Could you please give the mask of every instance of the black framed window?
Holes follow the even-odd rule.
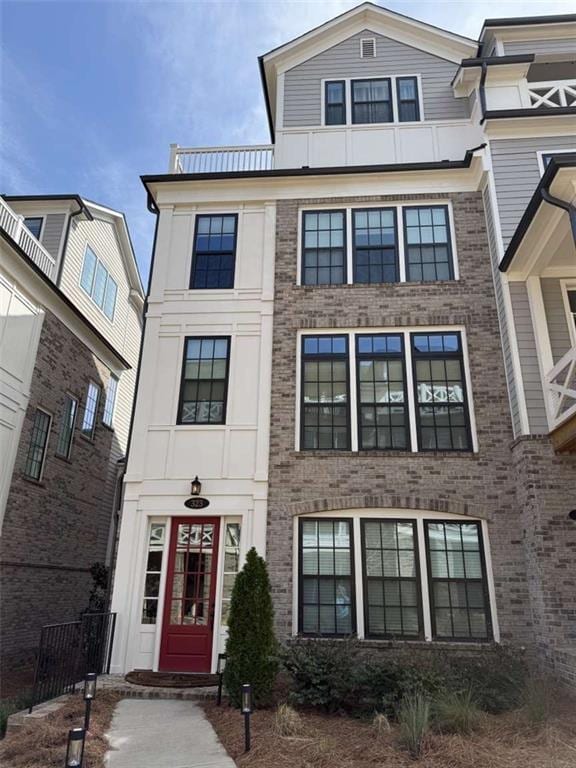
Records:
[[[353,249],[354,283],[367,283],[398,282],[398,265],[396,215],[396,210],[391,208],[362,210],[353,209],[352,213],[353,227]]]
[[[88,386],[81,430],[81,434],[93,440],[95,430],[97,413],[99,404],[101,389],[96,383],[90,382]]]
[[[404,450],[409,449],[409,422],[405,378],[403,337],[399,334],[389,335],[356,335],[356,355],[359,439],[359,449],[389,449]]]
[[[411,281],[422,281],[445,280],[453,279],[452,251],[450,237],[448,210],[446,206],[438,206],[414,207],[410,206],[403,209],[406,262],[406,280]]]
[[[419,450],[471,450],[471,438],[461,337],[459,333],[449,333],[411,334],[412,357],[413,362]]]
[[[361,520],[364,593],[365,630],[368,637],[395,637],[418,638],[422,633],[422,628],[416,523],[412,520],[366,520]]]
[[[420,121],[420,115],[418,93],[418,81],[416,77],[398,77],[396,80],[396,87],[398,111],[398,118],[399,122]]]
[[[24,473],[27,477],[38,481],[41,479],[46,452],[51,421],[51,415],[40,409],[36,409],[34,419],[28,451],[26,459]]]
[[[391,81],[388,77],[378,79],[369,79],[355,80],[351,81],[352,91],[352,124],[384,123],[393,121],[393,111],[391,87]]]
[[[341,125],[346,123],[346,108],[345,85],[345,81],[329,81],[325,83],[325,125]]]
[[[78,400],[71,395],[66,394],[65,400],[61,421],[56,451],[56,454],[69,460],[71,452],[74,429],[77,415],[78,405]]]
[[[185,341],[183,366],[178,420],[178,424],[224,424],[226,417],[230,345],[230,337],[187,337]]]
[[[24,223],[27,228],[34,237],[39,241],[43,223],[43,217],[24,217]]]
[[[478,522],[453,522],[425,521],[425,526],[429,575],[433,639],[470,640],[488,640],[491,636],[491,627],[481,527]]]
[[[301,414],[301,448],[305,449],[350,450],[349,410],[348,337],[344,335],[336,336],[305,336],[302,340],[302,391]]]
[[[299,632],[308,635],[339,636],[348,635],[356,631],[354,596],[353,539],[351,520],[304,519],[300,521],[299,556],[300,571],[299,608]]]
[[[198,289],[229,289],[234,287],[235,260],[237,239],[237,226],[238,218],[237,214],[219,215],[197,215],[194,242],[192,274],[189,288]]]
[[[303,255],[302,274],[302,284],[307,285],[325,285],[342,284],[346,282],[346,260],[345,251],[346,231],[345,212],[341,210],[335,211],[303,211],[303,238],[302,251]]]

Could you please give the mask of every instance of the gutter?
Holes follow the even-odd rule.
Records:
[[[561,208],[569,213],[572,232],[576,245],[576,209],[572,204],[551,195],[549,189],[559,170],[566,168],[576,169],[576,154],[565,154],[567,155],[553,157],[539,183],[509,243],[503,258],[499,265],[499,269],[502,273],[507,271],[542,202],[543,201],[554,206]]]
[[[481,66],[482,67],[480,80],[479,87],[479,94],[481,110],[481,116],[480,125],[483,125],[485,121],[487,112],[486,107],[486,97],[485,86],[487,75],[487,63],[484,59]]]
[[[259,178],[266,179],[298,177],[353,175],[379,173],[395,173],[466,169],[470,167],[475,152],[486,147],[486,142],[478,146],[467,150],[462,160],[447,160],[431,162],[363,165],[354,165],[311,168],[307,167],[256,171],[210,172],[212,173],[144,175],[140,179],[149,193],[148,184],[216,180],[249,179]]]
[[[0,228],[0,235],[18,254],[23,260],[32,270],[83,323],[113,355],[127,371],[133,368],[128,361],[121,355],[103,335],[80,311],[76,306],[34,262],[16,242],[6,233],[4,229]]]
[[[88,220],[92,221],[94,217],[86,205],[86,204],[80,195],[76,194],[67,195],[65,194],[55,194],[53,195],[2,195],[2,197],[8,201],[18,201],[23,202],[30,201],[34,202],[39,201],[67,201],[72,200],[76,202],[79,207],[85,214]]]
[[[544,24],[556,24],[576,22],[576,14],[561,14],[557,15],[532,16],[520,17],[516,17],[496,18],[486,19],[483,24],[483,28],[509,26],[524,26]]]
[[[501,119],[518,118],[541,117],[571,116],[576,114],[576,106],[568,106],[566,107],[546,107],[528,108],[504,110],[490,110],[485,113],[485,119]]]

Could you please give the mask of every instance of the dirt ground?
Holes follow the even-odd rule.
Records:
[[[64,765],[68,732],[70,728],[82,726],[84,721],[84,703],[81,694],[76,694],[60,709],[41,721],[32,721],[8,734],[0,743],[0,765],[4,768],[60,768]],[[104,768],[104,755],[109,746],[104,735],[108,729],[114,708],[121,696],[113,692],[99,691],[92,705],[90,728],[85,747],[83,768]]]
[[[274,710],[256,711],[252,717],[252,750],[244,754],[243,718],[238,711],[225,705],[219,708],[214,704],[205,704],[205,711],[229,753],[241,768],[373,768],[405,768],[419,766],[423,768],[576,768],[576,707],[573,700],[557,700],[551,717],[545,725],[537,727],[529,725],[520,711],[498,716],[486,715],[479,730],[470,736],[435,734],[430,735],[421,758],[416,762],[400,747],[397,727],[376,731],[372,723],[336,715],[328,716],[315,713],[301,713],[305,728],[299,737],[284,737],[277,735],[274,725]]]

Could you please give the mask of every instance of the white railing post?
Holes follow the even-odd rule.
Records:
[[[24,218],[21,214],[17,216],[16,224],[13,236],[14,241],[20,245],[21,244],[22,232],[24,226]]]
[[[171,143],[170,146],[169,169],[169,173],[175,173],[179,172],[178,167],[178,153],[179,145],[176,143]]]

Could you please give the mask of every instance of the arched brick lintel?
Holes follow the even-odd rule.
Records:
[[[479,505],[444,499],[403,496],[387,494],[379,495],[364,495],[316,499],[289,504],[287,507],[293,517],[348,509],[362,509],[375,508],[431,511],[448,514],[454,514],[489,520],[491,516],[486,509]]]

